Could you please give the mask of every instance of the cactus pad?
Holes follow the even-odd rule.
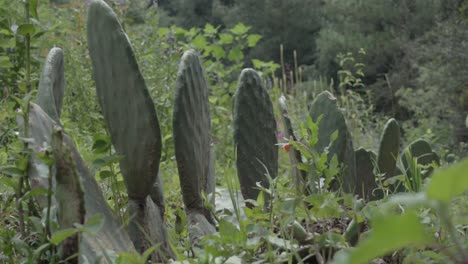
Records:
[[[59,126],[37,105],[31,102],[29,125],[29,132],[34,141],[29,146],[35,153],[45,145],[52,145],[59,151],[56,155],[60,155],[61,151],[66,151],[63,156],[64,160],[57,159],[58,163],[57,173],[68,173],[65,175],[55,175],[58,182],[76,184],[75,180],[66,178],[67,177],[74,177],[67,172],[74,172],[79,176],[84,192],[84,203],[86,215],[85,218],[88,219],[98,214],[102,216],[104,224],[100,231],[95,235],[84,233],[80,245],[80,254],[86,256],[91,263],[102,257],[102,252],[105,250],[122,251],[133,250],[133,245],[127,233],[123,231],[121,224],[113,214],[104,198],[100,189],[94,177],[90,172],[71,140],[64,132],[63,138],[53,143],[51,138],[54,127]],[[40,176],[43,177],[45,164],[39,164],[40,160],[36,158],[35,162],[31,160],[29,173],[32,171],[40,172]],[[71,154],[72,163],[68,158],[68,150]],[[70,206],[71,200],[67,200],[67,206]],[[60,187],[58,185],[58,193],[65,193],[60,191]],[[73,210],[82,211],[78,207]],[[62,139],[63,141],[62,145],[59,144]],[[73,165],[75,168],[67,167]],[[58,198],[60,204],[60,194]],[[77,204],[81,207],[81,202]]]
[[[358,184],[356,177],[355,157],[352,142],[352,138],[347,126],[344,116],[338,107],[336,99],[330,92],[324,91],[318,95],[311,105],[310,108],[309,113],[314,122],[317,122],[321,116],[321,119],[319,124],[318,141],[314,148],[320,153],[330,146],[332,134],[338,131],[338,136],[329,149],[328,160],[330,161],[333,156],[336,155],[339,162],[345,167],[339,180],[342,185],[344,191],[351,193],[358,190],[357,188]]]
[[[434,162],[438,165],[440,165],[440,159],[438,155],[433,151],[430,145],[427,141],[422,139],[418,139],[410,144],[404,151],[403,153],[408,153],[410,154],[412,158],[417,158],[417,163],[424,166],[431,164]],[[409,170],[409,165],[407,160],[404,154],[401,157],[401,161],[404,169],[410,178],[412,176]],[[428,177],[432,173],[433,169],[429,169],[421,176],[424,178]]]
[[[211,139],[211,130],[210,107],[208,97],[208,88],[201,63],[197,54],[192,50],[188,50],[182,57],[176,80],[175,102],[173,116],[173,135],[175,146],[175,152],[185,208],[189,218],[194,214],[200,215],[200,219],[205,217],[204,221],[196,222],[199,225],[207,227],[200,230],[205,231],[210,233],[205,233],[191,232],[191,225],[196,223],[189,223],[189,232],[192,242],[196,243],[196,241],[200,236],[209,234],[215,231],[214,227],[208,223],[212,222],[210,211],[204,208],[202,192],[208,193],[208,188],[215,179],[208,179],[215,176],[213,172],[210,173],[210,163],[212,162]]]
[[[60,123],[59,119],[61,114],[62,104],[64,93],[65,80],[64,73],[64,64],[63,53],[60,48],[52,48],[47,56],[44,68],[40,78],[37,99],[37,103],[55,122]]]
[[[374,200],[382,197],[376,194],[376,191],[374,191],[377,187],[376,180],[374,172],[374,166],[377,156],[374,152],[367,150],[363,148],[359,148],[359,149],[355,151],[356,165],[356,173],[358,181],[357,180],[358,184],[356,192],[358,194],[362,197],[367,200]]]
[[[113,144],[117,152],[124,156],[120,161],[121,170],[128,192],[128,196],[132,199],[144,201],[150,193],[158,174],[161,151],[161,137],[159,123],[154,106],[139,68],[131,45],[116,16],[110,7],[103,0],[93,0],[89,8],[87,27],[89,49],[92,62],[98,97],[102,112],[110,132]]]
[[[397,121],[392,118],[386,124],[384,128],[381,136],[377,162],[379,173],[384,175],[385,178],[387,178],[395,176],[397,161],[399,153],[400,137],[400,127]]]
[[[266,176],[267,172],[271,178],[277,177],[278,169],[278,162],[277,131],[271,99],[263,84],[262,80],[255,70],[251,69],[244,69],[240,75],[239,82],[235,95],[234,108],[234,139],[237,152],[237,170],[242,193],[245,199],[257,199],[259,192],[256,186],[258,181],[263,187],[269,187],[269,182]]]

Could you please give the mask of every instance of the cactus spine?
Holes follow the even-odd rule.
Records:
[[[149,246],[145,234],[149,234],[154,243],[162,243],[161,252],[167,257],[172,257],[173,253],[166,239],[166,232],[161,218],[163,210],[155,207],[152,200],[148,198],[157,179],[161,154],[161,137],[159,123],[154,106],[139,68],[131,45],[116,16],[110,7],[103,0],[93,0],[89,6],[87,28],[89,49],[92,62],[98,98],[116,151],[124,157],[120,161],[120,166],[129,197],[129,211],[133,213],[129,225],[130,236],[136,247],[140,252],[144,252]],[[166,260],[156,252],[152,256],[152,261],[161,261]],[[156,215],[153,220],[148,217]],[[152,194],[157,197],[162,195]],[[150,210],[159,210],[156,212]]]
[[[379,173],[384,175],[385,178],[389,178],[395,176],[396,169],[397,165],[397,161],[399,153],[400,137],[400,127],[397,121],[392,118],[386,124],[384,128],[381,136],[379,149],[378,154],[377,162]]]
[[[336,155],[340,164],[344,165],[343,172],[339,180],[342,185],[344,191],[351,193],[358,190],[355,188],[359,185],[356,176],[355,154],[354,153],[351,135],[349,131],[344,117],[337,105],[336,99],[329,91],[324,91],[318,95],[311,105],[309,113],[315,123],[322,117],[319,124],[318,141],[315,148],[318,152],[323,152],[326,148],[330,146],[328,156],[328,161],[330,161],[334,155]],[[331,135],[337,131],[338,131],[338,138],[333,142],[331,142]],[[338,186],[334,186],[336,189]]]
[[[241,187],[241,191],[245,199],[256,199],[260,191],[255,187],[258,181],[263,187],[269,187],[269,182],[266,176],[267,172],[272,179],[277,176],[278,170],[278,152],[276,132],[276,124],[273,111],[273,107],[268,93],[264,87],[261,78],[254,69],[244,69],[240,75],[239,82],[235,95],[234,108],[234,139],[237,152],[237,171]]]
[[[208,193],[214,190],[207,190],[215,186],[211,183],[215,180],[208,177],[214,177],[214,174],[210,173],[210,163],[213,154],[211,150],[211,130],[210,109],[208,97],[208,89],[203,69],[198,56],[192,49],[184,53],[180,64],[176,80],[175,102],[173,116],[173,135],[175,146],[175,152],[183,198],[187,215],[188,215],[189,231],[192,241],[196,240],[199,236],[214,233],[216,228],[208,223],[212,221],[210,212],[204,206],[202,196],[202,192]],[[194,230],[196,224],[200,229]]]

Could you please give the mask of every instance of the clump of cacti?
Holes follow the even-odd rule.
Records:
[[[244,69],[240,75],[238,87],[235,93],[234,110],[234,139],[237,157],[237,171],[241,187],[241,191],[245,199],[252,199],[256,200],[259,193],[257,183],[264,187],[269,188],[269,183],[267,173],[272,179],[276,178],[278,171],[278,154],[276,126],[271,99],[263,84],[262,80],[255,70],[251,69]]]
[[[111,136],[112,141],[117,153],[123,156],[120,162],[120,167],[128,193],[130,218],[129,227],[130,236],[138,251],[143,252],[151,246],[146,235],[149,235],[151,242],[162,244],[159,251],[152,254],[153,261],[161,261],[174,255],[166,238],[166,231],[162,219],[163,209],[155,206],[149,196],[151,192],[161,190],[153,187],[157,181],[161,151],[161,134],[158,120],[154,106],[139,68],[131,45],[127,36],[112,9],[103,0],[93,0],[90,5],[88,14],[87,29],[89,50],[92,63],[97,93],[102,112]],[[162,195],[153,194],[154,197],[162,197]]]
[[[338,188],[337,184],[340,184],[344,191],[351,193],[357,191],[358,182],[356,176],[356,165],[355,157],[351,135],[349,131],[343,114],[339,108],[335,97],[329,91],[324,91],[317,96],[310,106],[309,113],[313,121],[319,123],[318,140],[317,144],[313,147],[319,152],[323,152],[328,147],[328,162],[336,155],[339,163],[343,165],[343,171],[335,184],[334,188]],[[333,142],[332,137],[334,133],[339,133]]]
[[[211,212],[205,208],[202,194],[214,194],[214,172],[209,170],[214,168],[212,163],[213,155],[211,144],[211,128],[210,109],[208,97],[208,88],[203,69],[198,56],[192,49],[183,54],[177,75],[176,82],[175,99],[173,117],[173,135],[175,146],[175,152],[183,198],[188,219],[189,231],[192,241],[197,240],[200,236],[210,234],[215,232],[214,223],[212,219]]]

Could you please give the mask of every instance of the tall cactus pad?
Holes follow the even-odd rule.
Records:
[[[440,164],[440,159],[438,155],[433,151],[430,145],[427,141],[422,139],[418,139],[410,144],[404,151],[404,152],[401,156],[401,161],[404,169],[408,175],[408,176],[412,177],[411,173],[409,170],[409,165],[404,153],[409,153],[412,158],[417,158],[417,163],[420,165],[428,165],[434,162],[438,165]],[[427,177],[431,174],[433,170],[429,169],[422,174],[423,178]]]
[[[399,152],[400,138],[400,127],[397,121],[392,118],[386,124],[383,131],[381,136],[379,149],[377,161],[379,172],[387,178],[395,176],[395,174]]]
[[[355,151],[356,163],[356,171],[358,182],[358,184],[356,192],[362,197],[367,200],[373,200],[383,197],[377,193],[376,188],[378,187],[375,176],[374,171],[374,165],[378,156],[373,152],[367,150],[363,148],[359,148],[359,149]]]
[[[338,108],[336,99],[329,91],[324,91],[318,95],[311,105],[309,113],[314,122],[317,122],[321,116],[321,119],[319,124],[318,141],[315,148],[318,152],[322,152],[331,144],[331,137],[334,132],[338,131],[338,137],[331,145],[329,149],[328,160],[330,161],[332,157],[336,154],[338,161],[345,167],[340,180],[344,191],[349,193],[357,191],[359,183],[357,182],[356,175],[355,155],[354,153],[351,135],[346,124],[345,118],[339,108]]]
[[[131,45],[116,16],[110,7],[101,0],[93,0],[89,8],[87,27],[89,51],[92,60],[98,98],[116,151],[124,156],[120,161],[122,173],[128,192],[128,196],[132,199],[144,201],[149,194],[157,178],[161,153],[161,137],[159,124],[152,100],[140,71]]]
[[[94,177],[90,172],[71,140],[67,135],[63,133],[63,141],[66,146],[57,146],[57,143],[52,143],[52,138],[53,128],[57,125],[38,105],[31,103],[29,125],[29,132],[34,141],[29,147],[36,153],[43,145],[53,145],[60,150],[69,150],[75,167],[73,171],[78,174],[82,184],[84,192],[84,203],[86,215],[85,218],[88,219],[98,214],[102,216],[104,224],[100,231],[96,235],[85,233],[82,234],[83,238],[80,244],[80,254],[86,257],[89,261],[94,263],[96,260],[102,258],[104,250],[123,251],[133,250],[134,248],[127,233],[122,229],[121,224],[112,212],[104,198],[100,189]],[[63,175],[56,175],[57,181],[69,182],[74,181],[65,177],[72,177],[67,171],[60,168],[71,162],[69,160],[62,161],[58,160],[57,173],[68,173]],[[44,164],[40,164],[37,158],[30,161],[30,171],[27,173],[38,172],[43,173]],[[67,200],[68,207],[73,200]],[[80,211],[79,207],[72,209]],[[60,204],[60,194],[58,198]],[[37,168],[32,171],[31,168]],[[57,186],[58,190],[61,187]]]
[[[52,139],[52,147],[55,160],[56,172],[56,189],[55,193],[58,204],[58,216],[59,224],[61,229],[69,228],[73,228],[75,223],[84,224],[85,218],[85,201],[79,173],[76,168],[75,164],[73,160],[71,151],[64,142],[64,137],[62,129],[57,129],[53,132]],[[74,263],[78,263],[79,260],[73,261],[78,255],[79,249],[79,234],[75,234],[64,241],[61,246],[61,254],[63,259],[67,259],[70,257]]]
[[[64,73],[64,64],[63,53],[60,48],[52,48],[47,57],[43,71],[40,78],[37,99],[37,103],[55,122],[60,123],[59,119],[61,114],[62,104],[64,93],[65,80]]]
[[[295,184],[297,189],[301,191],[306,191],[302,190],[307,186],[306,181],[307,183],[307,174],[305,171],[297,169],[297,165],[302,162],[302,158],[301,153],[296,149],[292,149],[294,150],[288,152],[291,163],[292,168],[292,172],[294,179]],[[292,124],[290,119],[289,114],[286,98],[283,94],[279,99],[279,108],[281,112],[282,121],[284,128],[284,134],[287,139],[297,140],[295,136]]]
[[[212,222],[210,211],[204,208],[202,192],[208,193],[209,184],[215,179],[208,179],[215,176],[210,171],[210,162],[212,158],[211,143],[211,130],[210,109],[208,97],[208,89],[203,69],[198,56],[193,50],[188,50],[182,57],[176,80],[175,102],[173,116],[173,135],[175,146],[175,152],[178,168],[181,187],[186,211],[190,218],[194,214],[200,215],[206,219],[193,223],[189,222],[189,232],[192,242],[196,243],[199,237],[205,235],[215,232],[215,228],[208,223]],[[208,233],[192,232],[191,225],[199,225],[204,226],[200,229]]]
[[[208,89],[202,66],[197,55],[193,50],[188,50],[182,57],[176,80],[175,100],[173,116],[173,128],[175,148],[175,152],[183,195],[184,202],[187,210],[203,210],[202,191],[207,191],[207,187],[211,152],[211,132],[210,109],[208,97]]]
[[[237,169],[242,193],[245,199],[256,199],[259,193],[257,186],[258,181],[263,187],[268,187],[269,183],[266,176],[267,172],[273,178],[277,177],[278,169],[278,163],[277,130],[273,110],[272,103],[260,77],[253,69],[244,69],[240,75],[239,82],[235,95],[234,110],[234,139],[237,152]]]

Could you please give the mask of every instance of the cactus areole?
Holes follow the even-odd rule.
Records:
[[[111,135],[112,141],[117,152],[123,156],[120,162],[122,172],[128,192],[129,198],[143,202],[149,194],[157,178],[161,153],[161,139],[159,123],[153,103],[141,74],[130,42],[111,8],[101,0],[93,0],[89,8],[87,29],[89,49],[94,71],[98,100]]]
[[[237,165],[238,175],[241,187],[241,191],[245,199],[256,199],[259,193],[257,186],[258,181],[264,187],[268,187],[269,183],[267,179],[267,173],[272,178],[276,178],[278,171],[278,161],[277,132],[272,103],[260,77],[254,69],[244,69],[240,75],[239,82],[235,95],[234,110],[234,138],[237,154]]]

